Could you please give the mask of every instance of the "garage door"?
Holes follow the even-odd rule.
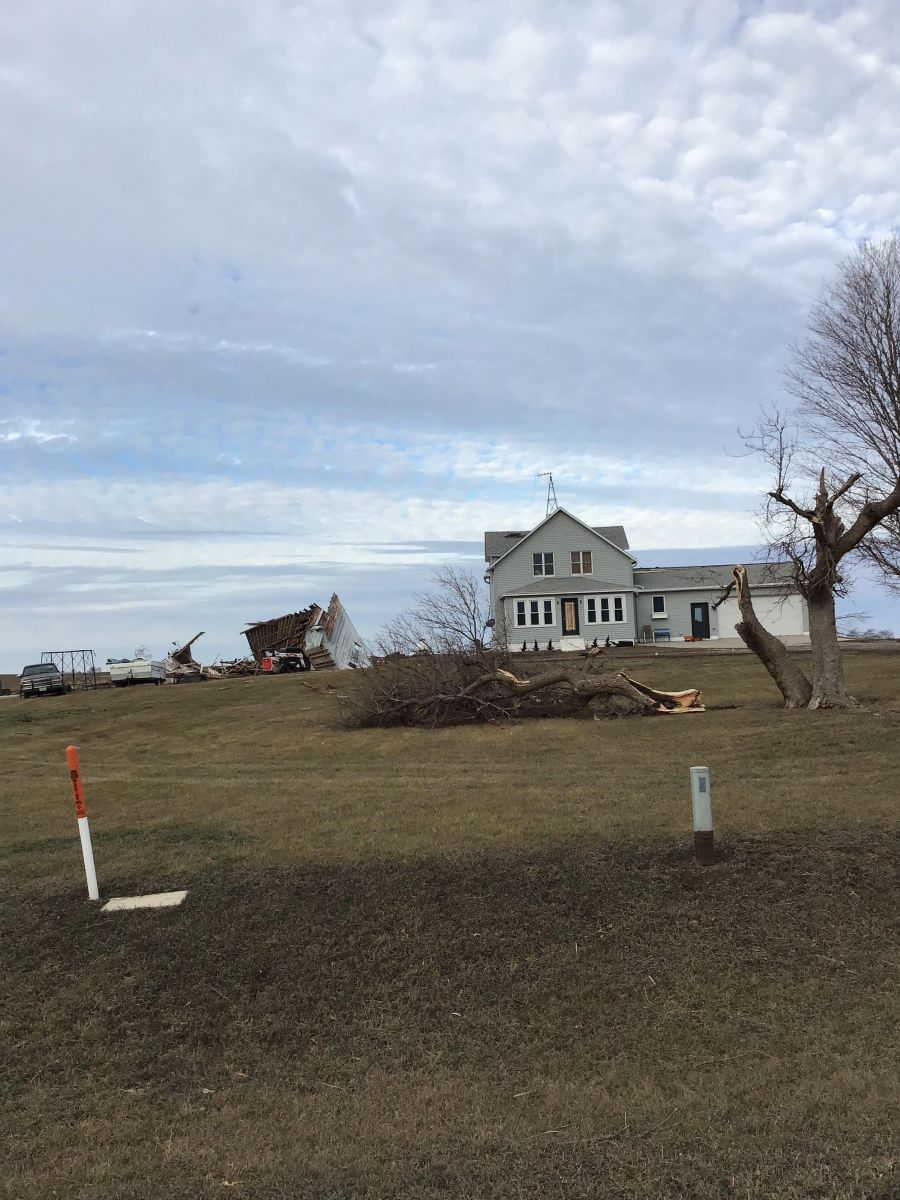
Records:
[[[794,595],[783,599],[776,599],[771,597],[757,596],[754,600],[754,608],[758,617],[765,628],[774,635],[800,634],[804,633],[802,599]],[[716,610],[718,615],[718,632],[720,637],[735,637],[734,626],[741,619],[737,601],[733,598],[729,598]]]

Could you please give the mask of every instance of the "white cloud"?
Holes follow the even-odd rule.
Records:
[[[57,442],[72,443],[78,440],[75,435],[60,428],[49,428],[42,422],[25,418],[0,419],[0,443],[8,445],[31,442],[40,445]]]
[[[368,570],[385,608],[393,594],[370,542],[476,541],[484,527],[527,523],[541,505],[532,493],[534,475],[553,468],[563,502],[596,521],[625,521],[633,542],[688,546],[750,540],[760,472],[734,457],[735,428],[780,392],[778,368],[820,281],[854,242],[900,222],[900,32],[891,0],[671,0],[586,0],[582,2],[357,0],[203,0],[185,5],[48,0],[38,6],[6,5],[0,13],[0,314],[0,465],[15,544],[37,546],[34,571],[51,570],[56,556],[127,579],[148,572],[149,538],[129,540],[128,528],[156,531],[151,559],[183,572],[202,566],[198,590],[245,587],[232,571],[274,549],[311,569],[336,554],[343,570]],[[265,531],[265,551],[247,532],[224,538],[228,529]]]

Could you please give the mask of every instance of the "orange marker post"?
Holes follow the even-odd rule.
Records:
[[[72,786],[74,803],[82,850],[89,896],[90,900],[99,900],[99,892],[94,861],[86,807],[76,746],[69,745],[66,750],[66,760]]]

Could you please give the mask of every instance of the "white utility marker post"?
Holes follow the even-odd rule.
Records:
[[[66,749],[67,764],[72,785],[74,802],[86,876],[89,898],[93,900],[99,900],[99,892],[92,849],[87,813],[80,773],[77,749],[70,745]]]
[[[694,766],[690,768],[695,852],[697,862],[701,865],[712,865],[715,861],[713,822],[711,798],[710,771],[707,766]]]

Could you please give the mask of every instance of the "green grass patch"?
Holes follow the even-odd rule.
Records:
[[[23,1200],[57,1194],[96,1200],[236,1196],[431,1200],[438,1197],[854,1197],[885,1200],[898,1194],[900,926],[897,915],[899,658],[868,653],[850,656],[850,675],[869,712],[783,714],[767,676],[745,656],[652,659],[634,673],[661,687],[702,686],[714,709],[704,715],[608,722],[553,720],[475,729],[349,732],[340,727],[337,685],[352,688],[353,676],[236,681],[193,688],[135,689],[33,702],[31,722],[0,721],[11,811],[0,853],[11,888],[0,913],[5,985],[0,993],[0,1119],[9,1142],[0,1193]],[[179,909],[104,915],[86,901],[63,749],[79,744],[103,894],[189,888]],[[692,863],[687,767],[700,761],[711,767],[721,860],[706,871]]]

